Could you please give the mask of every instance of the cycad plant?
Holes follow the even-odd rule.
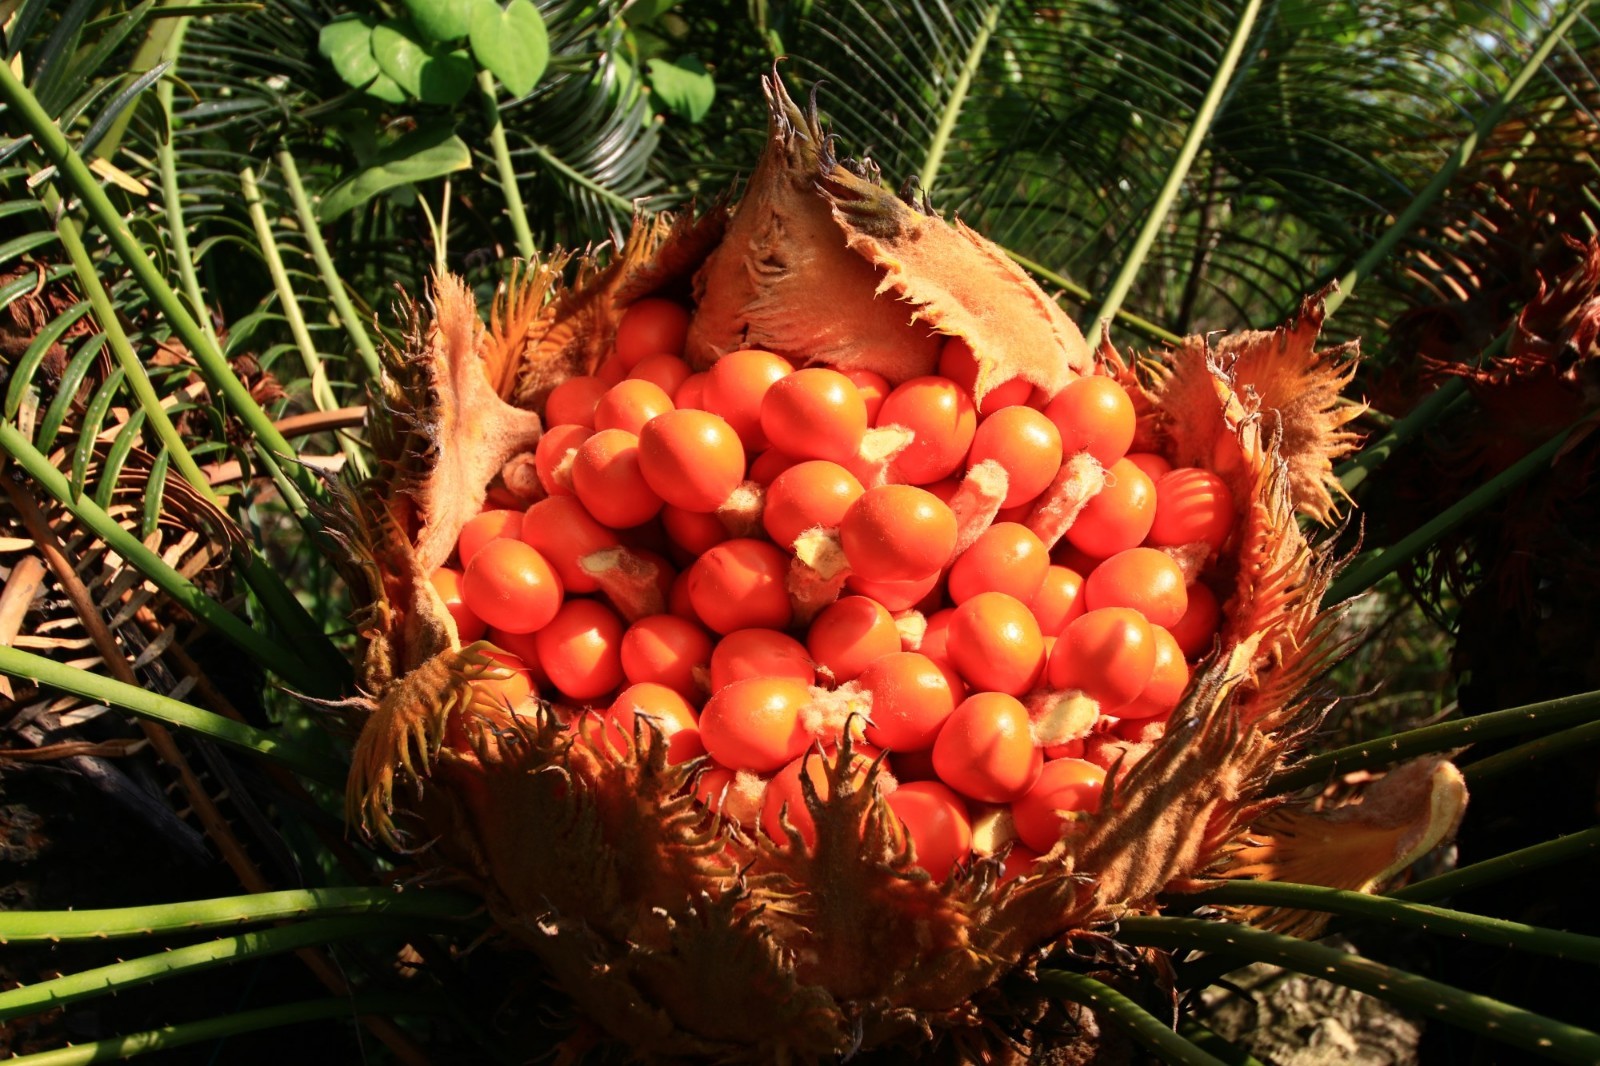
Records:
[[[1584,804],[1596,713],[1574,604],[1586,603],[1593,314],[1594,31],[1584,7],[1291,3],[607,4],[426,0],[384,5],[29,2],[0,5],[5,22],[2,257],[6,586],[0,600],[9,782],[71,770],[69,792],[94,787],[182,879],[146,881],[114,866],[90,895],[38,894],[0,916],[13,988],[0,992],[1,1029],[25,1062],[84,1062],[193,1045],[208,1060],[280,1055],[318,1022],[331,1060],[522,1061],[558,1048],[570,1058],[715,1046],[721,1056],[844,1051],[778,1035],[738,1048],[606,1017],[557,953],[538,964],[511,945],[535,941],[469,841],[383,832],[386,796],[344,795],[354,742],[377,700],[373,649],[407,649],[381,611],[409,609],[397,559],[418,548],[397,490],[433,484],[428,450],[446,439],[422,378],[450,309],[495,301],[494,344],[523,331],[505,366],[528,368],[554,321],[605,346],[623,298],[591,315],[581,294],[636,287],[686,300],[715,221],[762,155],[769,107],[755,87],[777,58],[791,85],[813,83],[841,156],[867,157],[828,188],[906,181],[905,201],[965,222],[1039,279],[1128,384],[1181,423],[1217,375],[1284,432],[1322,426],[1323,438],[1272,443],[1322,460],[1341,425],[1367,435],[1364,451],[1332,472],[1372,523],[1308,459],[1294,493],[1323,560],[1304,579],[1331,606],[1367,594],[1320,645],[1352,656],[1309,690],[1310,664],[1287,671],[1297,714],[1272,726],[1298,746],[1254,766],[1219,867],[1035,944],[997,968],[967,1031],[934,1011],[899,1032],[870,1010],[861,1039],[935,1055],[1145,1054],[1176,1062],[1253,1061],[1213,1004],[1242,966],[1267,963],[1363,992],[1423,1020],[1439,1060],[1600,1059],[1582,1003],[1497,982],[1477,950],[1561,967],[1568,990],[1592,983],[1600,951],[1588,905],[1526,886],[1577,870],[1600,837]],[[551,718],[462,739],[419,719],[416,746],[355,748],[357,785],[426,765],[516,764],[497,744],[557,750]],[[1257,374],[1256,351],[1294,347],[1311,321],[1369,354],[1287,387]],[[1497,620],[1523,619],[1540,680],[1493,659]],[[1237,678],[1215,662],[1190,699],[1220,730]],[[1459,818],[1460,777],[1434,757],[1455,755],[1475,796],[1453,864],[1433,848]],[[403,772],[392,798],[436,832],[450,778],[430,780],[412,811]],[[772,113],[832,165],[834,143],[778,103]],[[1205,342],[1195,335],[1290,322],[1287,332]],[[706,972],[743,976],[748,960],[732,949]],[[1559,806],[1518,803],[1541,778]],[[559,252],[615,243],[581,266]],[[984,901],[999,863],[967,884]],[[1160,759],[1183,765],[1179,739],[1167,735]],[[1319,942],[1336,931],[1373,957]],[[1409,685],[1403,705],[1367,684]],[[491,798],[527,798],[490,775]]]

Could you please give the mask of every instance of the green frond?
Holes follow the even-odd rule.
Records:
[[[1189,918],[1137,917],[1124,920],[1119,931],[1127,943],[1189,951],[1212,951],[1234,957],[1241,965],[1253,961],[1264,961],[1362,991],[1450,1025],[1459,1026],[1542,1057],[1569,1063],[1591,1062],[1600,1052],[1600,1035],[1486,996],[1464,992],[1445,982],[1429,979],[1330,947],[1256,929]]]
[[[938,181],[930,191],[938,209],[964,218],[1008,249],[1098,293],[1107,288],[1150,212],[1239,17],[1240,4],[1178,3],[1153,11],[1106,3],[1059,6],[1047,12],[1001,4],[991,32],[984,31],[997,5],[971,2],[897,6],[818,4],[782,33],[800,79],[824,81],[821,102],[849,154],[868,154],[893,181],[923,174],[937,145]],[[1171,211],[1172,227],[1160,231],[1130,298],[1131,309],[1179,332],[1279,319],[1302,295],[1365,250],[1384,216],[1407,204],[1472,126],[1472,118],[1505,82],[1506,57],[1531,50],[1547,16],[1463,23],[1422,8],[1390,5],[1355,15],[1351,6],[1332,2],[1266,8]],[[956,91],[974,53],[978,64],[970,89]],[[1229,262],[1230,250],[1253,244],[1265,252]],[[1275,277],[1259,273],[1271,261],[1281,265]]]
[[[1211,1054],[1202,1047],[1171,1029],[1167,1023],[1152,1014],[1122,992],[1089,976],[1068,971],[1051,969],[1039,972],[1038,983],[1043,990],[1094,1010],[1096,1014],[1130,1035],[1148,1051],[1158,1056],[1160,1061],[1178,1066],[1225,1066],[1226,1061]]]
[[[334,1019],[365,1014],[402,1014],[427,1015],[444,1009],[438,998],[424,993],[365,993],[242,1011],[203,1021],[185,1023],[106,1040],[82,1043],[55,1050],[17,1056],[10,1060],[22,1066],[75,1066],[171,1051],[191,1044],[324,1019]]]

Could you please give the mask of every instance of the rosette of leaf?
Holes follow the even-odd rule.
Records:
[[[1313,350],[1321,311],[1313,300],[1287,328],[1209,343],[1194,338],[1142,387],[1108,346],[1096,361],[1057,307],[988,242],[886,192],[871,165],[840,162],[817,122],[772,81],[768,151],[732,214],[640,225],[609,267],[552,257],[501,288],[486,327],[463,284],[441,277],[389,366],[384,476],[366,486],[348,521],[362,607],[366,704],[349,783],[349,813],[370,831],[396,845],[432,843],[426,855],[482,892],[506,937],[533,951],[587,1015],[643,1055],[768,1059],[779,1054],[808,1059],[949,1033],[963,1047],[988,1043],[985,1006],[998,1002],[997,982],[1073,932],[1156,907],[1156,894],[1205,879],[1252,820],[1277,804],[1260,792],[1307,726],[1301,693],[1335,650],[1320,606],[1333,566],[1299,531],[1296,514],[1331,515],[1330,461],[1353,445],[1334,401],[1349,372],[1349,352]],[[979,386],[1021,376],[1050,391],[1086,372],[1118,375],[1139,395],[1142,446],[1224,477],[1238,506],[1232,547],[1208,574],[1226,603],[1221,637],[1164,737],[1129,749],[1100,813],[1077,821],[1027,878],[1002,881],[1000,856],[976,859],[939,884],[920,868],[883,799],[879,773],[852,774],[849,741],[825,765],[829,789],[805,788],[815,841],[747,835],[694,800],[695,762],[669,765],[662,737],[641,717],[624,752],[574,742],[563,708],[532,700],[506,707],[473,681],[493,667],[478,644],[465,647],[428,580],[491,490],[515,495],[517,461],[540,437],[539,402],[557,382],[596,368],[627,305],[650,294],[692,295],[697,305],[690,353],[704,364],[747,344],[904,379],[931,371],[940,333],[964,338],[980,360]],[[1106,478],[1086,454],[1035,509],[1059,532]],[[627,614],[636,577],[617,558],[591,559],[604,591]],[[1374,878],[1395,862],[1394,850],[1346,856]],[[970,493],[986,524],[999,503],[981,486]],[[1423,831],[1430,847],[1448,823]]]

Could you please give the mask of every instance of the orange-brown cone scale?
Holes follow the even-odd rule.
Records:
[[[1334,651],[1320,604],[1334,565],[1300,534],[1295,513],[1330,514],[1329,461],[1350,445],[1335,398],[1348,373],[1344,353],[1313,350],[1321,306],[1312,300],[1284,330],[1210,342],[1191,338],[1157,375],[1138,379],[1107,344],[1094,359],[1075,327],[995,246],[887,194],[868,168],[839,165],[814,115],[803,114],[774,79],[770,144],[738,208],[687,220],[642,222],[608,268],[583,260],[569,285],[557,256],[504,287],[486,329],[460,281],[436,281],[430,325],[414,322],[405,351],[392,353],[378,441],[386,472],[353,498],[345,523],[367,695],[348,786],[352,820],[389,843],[433,841],[425,856],[482,894],[505,939],[534,953],[583,1014],[643,1059],[822,1061],[849,1051],[941,1040],[973,1059],[1014,1055],[994,1020],[1012,1009],[995,986],[1065,939],[1221,874],[1274,869],[1273,828],[1262,786],[1308,727],[1301,693]],[[979,389],[1018,376],[1052,392],[1081,373],[1110,373],[1129,387],[1141,417],[1137,448],[1221,473],[1238,505],[1234,533],[1211,578],[1226,597],[1224,629],[1163,736],[1113,780],[1100,813],[1080,818],[1028,876],[1001,881],[1001,855],[973,861],[939,885],[914,863],[910,844],[874,782],[851,771],[848,740],[828,763],[828,800],[801,774],[816,843],[776,842],[716,817],[693,796],[698,762],[669,765],[665,745],[642,715],[626,752],[588,745],[565,725],[574,707],[494,705],[471,680],[488,662],[475,647],[465,648],[428,579],[509,459],[532,448],[541,428],[535,410],[556,383],[597,366],[626,306],[648,295],[696,299],[689,354],[703,364],[742,346],[882,373],[893,382],[935,371],[940,335],[962,336],[979,358]],[[1371,867],[1364,887],[1394,866],[1396,840],[1411,852],[1449,828],[1435,810],[1405,811],[1403,801],[1384,824],[1428,823],[1422,832],[1368,833],[1378,844],[1347,859]],[[1039,522],[1056,525],[1086,491],[1082,478],[1043,500]],[[638,591],[649,583],[619,569],[619,589]],[[975,514],[999,497],[970,488]]]

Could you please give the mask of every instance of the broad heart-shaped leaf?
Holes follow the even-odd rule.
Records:
[[[503,10],[497,0],[476,0],[470,31],[471,50],[478,63],[493,74],[513,96],[522,96],[533,89],[546,68],[550,53],[548,32],[542,17],[532,0],[512,0]]]
[[[434,42],[447,42],[457,40],[467,35],[478,4],[476,0],[404,0],[404,5],[411,17],[412,22],[425,38]]]
[[[319,216],[323,222],[330,222],[381,192],[394,187],[427,180],[468,168],[471,164],[470,150],[446,122],[413,131],[378,153],[370,164],[337,185],[321,200]]]
[[[324,26],[319,35],[319,53],[331,62],[339,76],[345,83],[390,103],[404,102],[404,92],[396,82],[382,71],[372,51],[372,38],[376,20],[368,15],[337,20]]]
[[[653,59],[648,62],[649,79],[653,90],[668,109],[692,122],[699,122],[708,112],[714,99],[716,90],[713,78],[696,56],[690,54],[673,61]]]
[[[401,21],[389,20],[376,25],[372,33],[372,51],[380,68],[410,95],[426,103],[450,105],[457,102],[466,94],[473,80],[473,65],[465,54],[425,43],[415,27]]]

